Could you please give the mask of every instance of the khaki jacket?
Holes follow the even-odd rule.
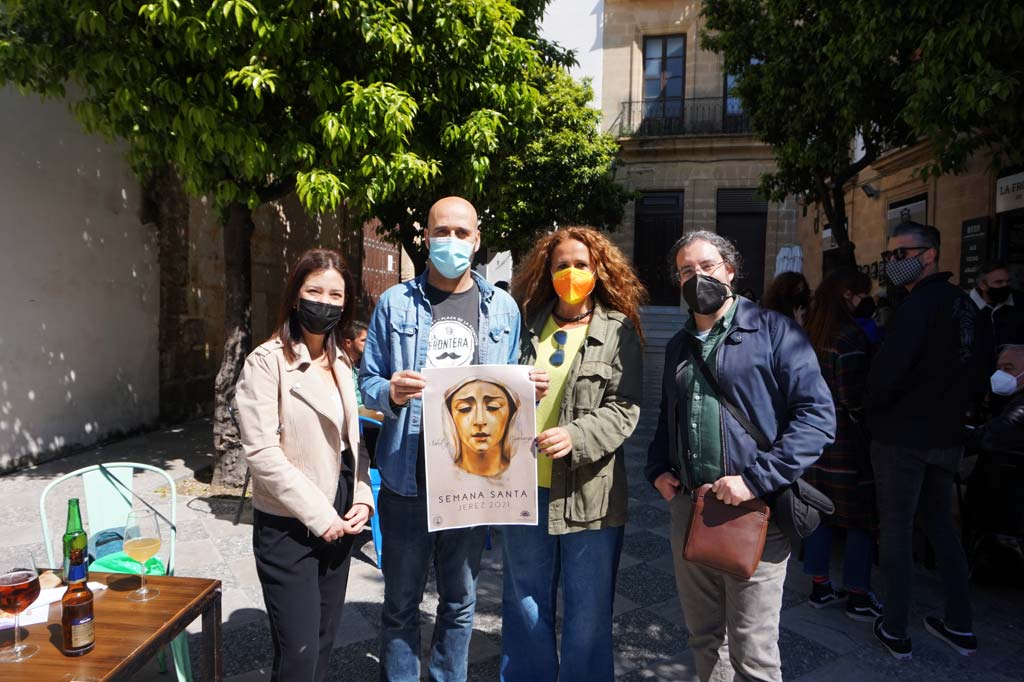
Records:
[[[334,504],[341,468],[341,453],[346,447],[351,450],[354,463],[354,490],[352,503],[363,503],[374,509],[368,471],[368,461],[359,455],[359,431],[357,405],[351,365],[340,349],[335,360],[334,371],[340,388],[344,417],[343,424],[329,387],[312,364],[308,350],[301,342],[296,345],[296,361],[286,361],[281,340],[273,339],[256,348],[247,358],[235,393],[243,447],[252,476],[252,499],[254,508],[266,513],[299,519],[316,536],[322,536],[338,516]]]
[[[597,304],[584,342],[572,362],[560,411],[559,424],[569,432],[574,447],[568,456],[552,461],[548,532],[554,535],[583,530],[622,526],[626,523],[628,494],[623,449],[624,441],[633,433],[639,418],[642,389],[642,351],[638,335],[631,321],[620,313]],[[533,365],[537,354],[537,342],[554,305],[553,301],[531,319],[523,336],[521,364]]]

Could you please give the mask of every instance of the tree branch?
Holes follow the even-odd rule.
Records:
[[[296,185],[296,177],[293,173],[291,176],[274,183],[257,191],[257,195],[262,203],[266,203],[280,199],[286,196],[294,190]]]

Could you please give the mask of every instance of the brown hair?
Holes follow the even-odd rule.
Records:
[[[811,296],[810,286],[802,273],[789,271],[782,273],[775,277],[760,301],[761,307],[779,312],[791,318],[795,318],[796,308],[808,304]]]
[[[529,319],[556,296],[550,272],[552,251],[565,240],[575,240],[584,244],[588,249],[596,279],[593,295],[604,307],[621,313],[631,320],[641,341],[644,341],[638,309],[647,300],[647,293],[631,265],[618,248],[605,236],[595,228],[588,226],[569,226],[543,236],[529,253],[513,278],[512,293],[521,306],[525,317]]]
[[[856,322],[848,307],[843,294],[847,291],[856,294],[869,294],[871,286],[870,276],[854,267],[844,267],[834,271],[825,277],[815,292],[805,322],[805,328],[814,349],[819,355],[827,352],[837,336],[843,328]]]
[[[301,255],[289,274],[282,297],[274,335],[282,341],[285,357],[291,363],[298,357],[293,346],[302,340],[302,329],[294,310],[299,301],[301,288],[310,274],[324,270],[335,270],[343,277],[345,289],[345,302],[341,320],[325,338],[324,349],[330,359],[335,356],[340,345],[344,329],[354,317],[357,301],[354,280],[342,257],[337,251],[325,249],[310,249]]]

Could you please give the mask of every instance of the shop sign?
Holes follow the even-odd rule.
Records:
[[[959,281],[962,288],[967,289],[973,288],[977,279],[980,266],[987,257],[989,228],[990,221],[987,216],[964,221],[962,225],[960,275]]]
[[[1024,207],[1024,171],[1023,172],[997,179],[996,184],[996,212],[1001,213]]]

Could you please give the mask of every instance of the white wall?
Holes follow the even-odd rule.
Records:
[[[579,80],[587,77],[591,78],[595,94],[594,105],[600,107],[601,98],[604,0],[553,0],[547,7],[541,28],[541,34],[544,38],[557,42],[563,47],[574,50],[579,65],[572,70],[572,75]]]
[[[140,188],[117,147],[83,134],[64,103],[22,96],[10,88],[0,90],[0,379],[0,472],[16,465],[52,458],[64,449],[92,443],[108,435],[154,422],[158,414],[158,351],[159,273],[155,227],[139,223]]]

